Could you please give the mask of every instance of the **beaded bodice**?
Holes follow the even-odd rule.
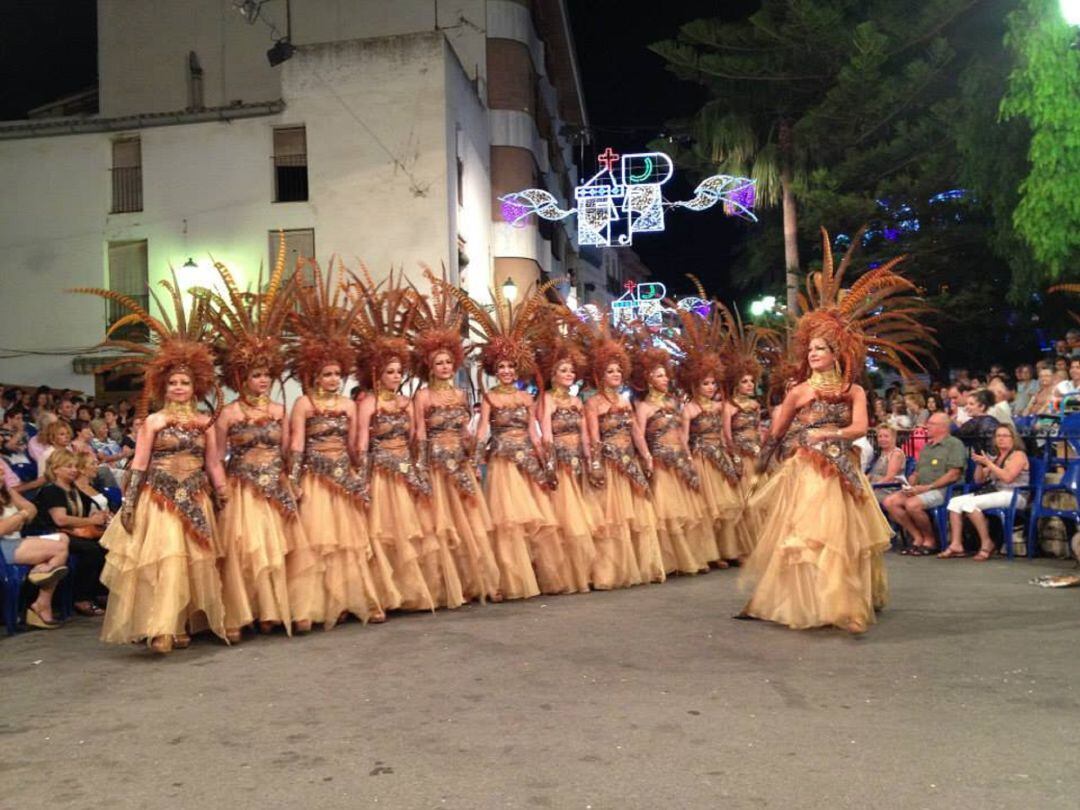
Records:
[[[696,490],[700,484],[697,474],[688,455],[683,448],[681,433],[682,427],[681,417],[675,406],[670,404],[663,404],[655,409],[646,419],[645,432],[646,441],[654,461],[674,471],[687,484]]]
[[[290,515],[296,512],[295,499],[284,483],[283,472],[284,465],[281,449],[283,426],[282,420],[267,418],[256,420],[234,422],[228,426],[227,437],[230,453],[227,469],[228,475],[253,486],[257,492]]]
[[[732,483],[736,483],[741,475],[741,471],[724,448],[723,437],[723,415],[719,408],[711,410],[701,410],[699,414],[690,420],[689,443],[691,452],[702,456],[721,472]]]
[[[552,439],[557,463],[574,473],[578,473],[583,469],[584,459],[584,449],[582,443],[581,432],[583,416],[582,409],[569,406],[558,406],[552,411],[551,418]]]
[[[146,473],[145,484],[156,501],[178,514],[185,528],[199,544],[209,547],[211,531],[202,503],[209,484],[204,469],[205,460],[206,428],[196,423],[172,423],[158,430],[153,441],[150,463]]]
[[[735,452],[742,457],[756,458],[761,453],[760,426],[760,407],[756,401],[737,397],[731,400],[736,409],[731,418],[731,426],[732,440]]]
[[[845,490],[859,497],[866,495],[858,469],[856,458],[858,454],[850,439],[831,438],[813,443],[809,443],[809,430],[823,428],[846,427],[851,424],[853,412],[850,397],[836,398],[815,398],[798,409],[784,438],[783,444],[785,456],[795,452],[808,453],[822,474],[838,476]]]
[[[531,416],[530,408],[524,404],[501,407],[492,404],[490,419],[491,429],[490,456],[511,459],[521,472],[539,484],[547,484],[547,478],[529,436],[529,428]]]
[[[598,423],[600,439],[599,454],[607,463],[628,480],[631,485],[640,492],[648,491],[648,480],[632,445],[632,435],[633,415],[629,408],[612,408],[598,416]]]
[[[370,434],[370,446],[373,451],[378,450],[396,451],[403,450],[407,451],[407,445],[409,434],[409,415],[404,409],[386,410],[376,409],[371,419]]]
[[[317,411],[307,417],[305,424],[305,455],[312,455],[316,454],[336,457],[347,453],[348,426],[348,415],[342,411]]]
[[[429,463],[432,469],[448,475],[461,493],[467,496],[473,496],[476,492],[476,481],[466,461],[466,455],[463,443],[463,432],[470,419],[469,411],[464,404],[442,406],[434,405],[427,408],[425,412],[425,428],[430,447]]]

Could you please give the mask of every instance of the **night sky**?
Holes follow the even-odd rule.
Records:
[[[577,47],[593,141],[584,151],[583,178],[596,172],[595,155],[610,145],[616,152],[645,151],[648,143],[663,132],[665,121],[692,113],[704,98],[701,87],[678,80],[665,70],[663,61],[646,49],[650,43],[673,36],[681,24],[699,17],[718,15],[739,17],[758,4],[752,0],[719,3],[715,0],[686,0],[648,7],[645,12],[630,13],[634,5],[621,0],[567,0]],[[0,27],[0,119],[24,118],[28,109],[96,84],[96,3],[92,0],[0,0],[5,25]],[[667,217],[667,232],[638,235],[633,246],[658,279],[668,284],[670,293],[690,291],[683,274],[689,271],[699,276],[710,291],[726,297],[729,292],[728,271],[732,250],[757,227],[726,219],[718,207],[705,212],[671,211]],[[675,179],[664,188],[669,199],[689,199],[695,183],[676,168]]]

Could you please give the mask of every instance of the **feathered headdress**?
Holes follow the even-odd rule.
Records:
[[[520,305],[515,307],[505,298],[500,287],[496,287],[492,294],[494,305],[491,312],[480,306],[464,291],[445,282],[440,282],[440,287],[456,299],[471,319],[471,327],[479,339],[481,365],[487,374],[495,376],[499,362],[508,361],[513,363],[520,377],[539,376],[529,335],[535,313],[545,304],[547,291],[555,284],[555,280],[550,280],[530,290]]]
[[[651,331],[643,323],[635,322],[626,332],[626,343],[632,365],[629,381],[630,386],[641,394],[649,390],[649,378],[656,369],[662,367],[667,373],[669,379],[674,384],[672,358],[669,351],[656,345]]]
[[[760,380],[766,361],[775,364],[781,352],[781,338],[776,330],[751,324],[745,324],[738,312],[720,305],[720,316],[725,322],[725,339],[721,352],[725,368],[723,383],[725,396],[733,396],[741,379],[749,375],[756,381]]]
[[[535,359],[544,384],[551,384],[556,368],[562,363],[568,361],[573,365],[576,380],[587,375],[589,365],[587,356],[582,348],[581,329],[582,322],[564,303],[547,305],[538,310],[529,334],[535,349]]]
[[[391,361],[397,360],[401,363],[403,374],[408,375],[411,369],[411,350],[404,336],[411,327],[417,299],[416,289],[401,284],[402,274],[395,277],[393,269],[384,281],[376,285],[365,267],[361,266],[362,278],[354,276],[349,287],[350,296],[361,303],[357,316],[352,325],[357,361],[357,376],[362,386],[373,390],[377,389],[380,376]]]
[[[447,284],[444,271],[441,283],[426,265],[423,272],[431,285],[430,294],[426,297],[416,292],[416,307],[412,320],[412,329],[409,335],[413,348],[413,367],[424,380],[430,378],[432,361],[439,352],[447,352],[456,370],[464,363],[465,356],[463,334],[465,315],[457,298],[449,294],[445,288]]]
[[[287,365],[292,376],[299,381],[306,392],[313,388],[320,371],[331,364],[339,366],[343,379],[352,373],[355,361],[353,344],[350,339],[353,321],[364,301],[347,299],[345,283],[333,283],[333,258],[325,278],[314,257],[302,261],[310,266],[312,273],[312,283],[299,282],[294,285],[296,309],[288,313],[287,326],[294,338],[287,346]],[[347,272],[339,263],[338,274],[344,278]]]
[[[153,316],[135,300],[118,292],[97,288],[80,287],[68,291],[96,295],[119,304],[131,311],[111,325],[101,346],[122,351],[125,356],[104,363],[97,371],[101,372],[117,370],[135,371],[143,376],[143,390],[136,412],[145,416],[151,398],[164,402],[166,385],[172,373],[183,372],[190,376],[196,400],[205,398],[211,391],[215,392],[215,416],[221,405],[220,387],[216,379],[205,303],[194,297],[190,313],[185,313],[181,290],[174,270],[170,269],[172,280],[161,280],[158,284],[168,291],[172,306],[172,317],[151,287],[150,293],[161,315],[160,319]],[[144,343],[111,338],[117,331],[137,323],[144,324],[150,332],[150,342]]]
[[[712,376],[718,385],[723,385],[724,365],[720,352],[725,340],[730,314],[720,301],[710,301],[709,313],[704,317],[697,312],[680,309],[671,304],[679,319],[681,328],[671,339],[682,355],[676,369],[676,382],[681,389],[692,396],[701,381]],[[699,299],[708,300],[704,288],[695,276],[687,274],[697,288]]]
[[[937,345],[928,327],[919,319],[934,311],[919,295],[915,285],[894,271],[895,267],[907,257],[902,255],[866,272],[845,291],[843,281],[865,228],[860,230],[838,266],[834,269],[829,233],[823,228],[823,263],[820,271],[809,274],[806,284],[806,295],[799,295],[800,316],[795,329],[792,349],[799,362],[798,379],[805,379],[810,373],[807,356],[811,339],[824,339],[838,359],[845,387],[850,386],[862,372],[867,355],[907,376],[912,375],[911,366],[925,371],[923,360],[933,361],[932,347]]]
[[[622,373],[624,383],[628,382],[632,367],[627,345],[626,336],[615,329],[610,318],[601,316],[598,320],[582,320],[581,325],[576,328],[588,361],[587,376],[597,392],[605,392],[604,378],[609,366],[616,363]]]
[[[243,396],[245,380],[254,369],[267,369],[274,380],[281,379],[285,365],[285,346],[283,335],[286,320],[292,305],[292,296],[297,278],[295,274],[282,284],[285,268],[285,240],[281,239],[278,255],[265,292],[261,293],[240,292],[228,268],[219,262],[213,263],[227,292],[227,298],[204,288],[193,292],[207,302],[207,317],[214,329],[215,345],[226,383]],[[256,290],[262,290],[262,273],[260,269]]]

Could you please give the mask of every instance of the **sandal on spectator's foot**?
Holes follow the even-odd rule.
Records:
[[[90,617],[95,617],[104,615],[105,611],[93,602],[78,602],[73,605],[74,611],[80,615]]]
[[[62,565],[47,571],[34,571],[30,572],[27,578],[30,583],[39,588],[46,588],[62,580],[69,572],[69,567]]]
[[[173,635],[173,643],[174,649],[187,649],[191,643],[191,636],[186,633]]]
[[[988,549],[980,549],[972,558],[973,561],[982,562],[988,561],[994,554],[994,548]]]
[[[935,548],[932,546],[924,546],[920,545],[914,547],[913,555],[923,557],[935,555]]]
[[[155,637],[149,641],[149,647],[152,652],[163,655],[171,652],[173,648],[173,636],[169,635],[164,635]]]
[[[40,629],[47,629],[49,630],[58,628],[63,624],[55,619],[47,620],[41,616],[33,606],[29,606],[25,616],[25,622],[28,627],[32,627]]]
[[[957,551],[948,547],[946,550],[936,555],[938,559],[950,559],[963,558],[968,556],[965,550]]]

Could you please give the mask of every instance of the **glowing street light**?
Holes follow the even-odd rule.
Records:
[[[508,277],[502,286],[502,293],[507,302],[512,304],[516,300],[518,289],[512,278]]]
[[[1065,22],[1072,26],[1080,26],[1080,0],[1059,0],[1059,5],[1061,14]]]

